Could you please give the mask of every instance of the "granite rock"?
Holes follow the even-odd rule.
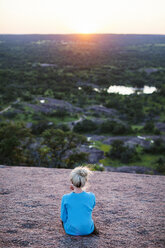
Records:
[[[151,248],[161,248],[165,247],[164,231],[165,231],[165,200],[164,196],[165,188],[165,181],[163,176],[153,175],[141,175],[124,173],[106,172],[94,172],[90,178],[87,186],[86,191],[94,192],[96,197],[96,205],[93,212],[93,218],[96,226],[99,231],[99,235],[93,235],[78,237],[66,235],[60,221],[60,213],[61,199],[63,195],[70,192],[69,187],[70,185],[69,178],[70,169],[54,169],[30,167],[14,167],[4,166],[0,168],[1,199],[0,206],[1,210],[0,217],[0,248],[7,248],[28,247],[35,248],[121,248],[131,248],[135,247],[142,248],[146,247]]]

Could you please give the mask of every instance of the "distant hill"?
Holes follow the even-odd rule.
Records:
[[[18,35],[10,34],[6,35],[0,34],[0,41],[1,43],[5,42],[7,44],[15,44],[19,45],[23,44],[27,44],[31,42],[38,44],[44,44],[45,41],[51,42],[60,43],[64,46],[71,44],[77,43],[78,44],[93,44],[97,45],[97,48],[100,48],[104,50],[118,47],[134,46],[138,46],[142,45],[151,46],[155,44],[164,45],[165,41],[165,35],[157,35],[135,34],[82,34],[36,34]]]
[[[100,236],[77,237],[66,235],[62,228],[60,221],[60,208],[62,195],[69,192],[69,174],[71,170],[63,169],[33,168],[35,167],[17,167],[1,166],[0,170],[1,198],[0,248],[30,247],[39,248],[44,247],[61,248],[65,248],[69,247],[74,248],[98,248],[96,247],[105,248],[131,247],[142,248],[146,247],[151,248],[164,247],[165,243],[164,236],[164,227],[165,206],[164,202],[165,182],[163,176],[142,175],[110,172],[93,172],[93,176],[89,180],[89,184],[86,190],[94,192],[96,196],[96,206],[93,213],[93,218],[97,227],[100,232]]]

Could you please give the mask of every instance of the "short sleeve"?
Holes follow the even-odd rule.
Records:
[[[61,220],[65,223],[67,219],[67,212],[65,200],[65,198],[63,195],[61,202]]]

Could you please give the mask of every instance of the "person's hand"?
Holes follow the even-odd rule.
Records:
[[[74,188],[72,184],[70,187],[70,191],[71,189],[73,192]]]

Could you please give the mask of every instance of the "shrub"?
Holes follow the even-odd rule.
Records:
[[[76,132],[82,133],[89,132],[94,132],[96,131],[98,127],[96,123],[90,120],[84,119],[86,120],[82,120],[84,121],[78,123],[75,125],[73,130]]]
[[[72,167],[76,164],[82,164],[82,163],[87,161],[88,157],[88,153],[80,152],[82,153],[79,153],[71,154],[65,161],[67,165],[68,168],[74,168]]]
[[[156,140],[155,140],[153,144],[151,144],[149,148],[144,148],[144,152],[155,154],[163,154],[164,156],[165,152],[165,142],[160,138]]]
[[[140,159],[140,158],[137,152],[135,147],[130,148],[130,147],[124,145],[124,142],[121,140],[114,140],[112,144],[112,148],[109,153],[106,153],[107,156],[113,159],[119,159],[121,162],[125,163],[129,163]]]
[[[18,124],[7,122],[9,123],[3,122],[5,123],[0,123],[0,163],[10,165],[18,165],[25,162],[27,158],[25,152],[28,145],[32,136],[29,129],[25,127],[26,126],[22,123],[16,123]]]
[[[70,115],[66,109],[59,109],[57,110],[52,111],[54,112],[48,113],[46,114],[51,117],[63,118],[69,115]]]
[[[104,167],[99,165],[100,164],[89,164],[87,165],[88,167],[89,168],[93,171],[104,171]]]
[[[63,130],[65,132],[70,131],[70,129],[68,125],[63,123],[60,124],[59,125],[58,123],[57,128]]]
[[[133,131],[131,127],[121,123],[119,123],[115,121],[108,121],[110,120],[103,122],[100,127],[100,130],[98,130],[102,133],[109,133],[117,135],[122,135],[132,133]]]
[[[3,113],[3,116],[7,118],[12,119],[16,117],[17,116],[17,112],[15,111],[7,111]]]
[[[160,173],[165,175],[165,158],[160,157],[157,161],[157,163],[156,170]]]
[[[149,133],[153,133],[155,129],[155,126],[153,122],[151,121],[147,121],[143,129],[144,132]]]
[[[43,120],[40,120],[42,121],[35,123],[37,124],[33,123],[31,130],[32,128],[32,134],[37,135],[39,135],[47,129],[51,127],[50,126],[48,122]]]
[[[67,162],[70,167],[71,165],[77,161],[83,160],[85,156],[85,154],[76,155],[72,155],[70,159],[71,160],[65,161],[65,160],[67,153],[68,152],[83,144],[87,142],[86,137],[83,136],[69,131],[70,132],[64,132],[63,130],[51,128],[46,130],[42,133],[42,136],[43,140],[41,145],[49,148],[48,152],[44,153],[42,157],[46,159],[48,154],[50,158],[50,162],[54,164],[53,168],[54,167],[67,167]]]

